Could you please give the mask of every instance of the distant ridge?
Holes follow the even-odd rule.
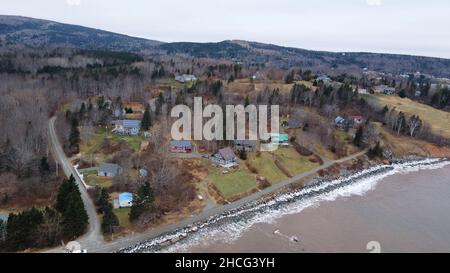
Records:
[[[154,54],[166,54],[170,55],[179,54],[200,58],[223,59],[246,63],[256,63],[288,69],[295,67],[299,67],[327,73],[360,73],[363,68],[395,74],[420,72],[440,77],[450,77],[450,59],[393,54],[369,53],[345,53],[317,51],[239,40],[230,40],[214,43],[177,42],[168,43],[129,36],[82,26],[59,23],[53,21],[17,16],[0,15],[0,44],[5,45],[24,45],[32,47],[64,47],[95,50],[118,51],[134,52],[138,53],[147,52]]]
[[[45,46],[58,47],[67,47],[85,49],[120,51],[139,51],[162,44],[161,42],[134,37],[82,26],[66,24],[51,21],[18,16],[12,16],[0,15],[0,40],[8,44],[21,44],[34,47],[41,47]]]

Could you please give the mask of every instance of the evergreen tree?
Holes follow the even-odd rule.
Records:
[[[86,106],[84,102],[81,105],[79,112],[79,117],[81,120],[84,119],[86,111]]]
[[[240,149],[239,155],[240,159],[245,160],[247,160],[247,153],[244,147],[241,151]]]
[[[162,110],[162,108],[165,102],[164,98],[163,93],[160,93],[158,96],[156,103],[156,111],[155,111],[157,115],[161,114]]]
[[[383,148],[381,146],[379,140],[376,145],[367,152],[367,154],[369,157],[370,158],[374,158],[378,157],[379,158],[383,158]]]
[[[76,117],[74,117],[72,118],[71,127],[71,131],[69,137],[69,141],[71,150],[74,152],[78,152],[79,150],[80,137],[80,133],[78,127],[78,121]]]
[[[294,70],[291,70],[287,76],[285,78],[285,83],[288,84],[292,84],[294,81]]]
[[[144,213],[152,211],[154,208],[154,196],[153,191],[148,182],[145,182],[138,190],[138,191],[133,201],[133,204],[131,208],[129,216],[131,221],[134,221],[138,219]]]
[[[83,234],[87,227],[89,221],[87,213],[85,209],[84,204],[81,197],[81,194],[73,176],[72,175],[69,179],[64,181],[60,187],[57,198],[57,202],[55,207],[58,212],[61,213],[63,221],[62,224],[63,234],[65,237],[74,238],[79,236]]]
[[[78,187],[75,181],[75,179],[72,174],[68,180],[65,179],[61,185],[59,189],[56,202],[55,209],[61,213],[62,213],[66,210],[67,204],[67,200],[71,192],[78,191]]]
[[[117,217],[114,213],[112,209],[112,206],[109,202],[108,205],[104,210],[103,215],[102,225],[101,225],[103,233],[108,234],[110,234],[114,232],[119,226],[119,221]]]
[[[245,99],[245,106],[246,108],[249,104],[250,106],[250,102],[248,94]]]
[[[43,222],[43,217],[42,212],[37,209],[33,207],[32,209],[15,214],[11,213],[8,218],[6,226],[6,246],[8,250],[14,251],[21,250],[38,246],[37,242],[39,237],[39,227]]]
[[[107,189],[103,188],[102,187],[99,198],[97,202],[97,205],[100,213],[105,213],[105,210],[108,209],[108,208],[110,204],[110,197],[108,192]]]
[[[6,223],[1,219],[0,220],[0,250],[1,250],[3,246],[6,241],[6,231],[7,231],[6,227]]]
[[[70,193],[67,200],[67,205],[65,210],[62,214],[63,218],[63,233],[66,237],[71,238],[75,238],[81,236],[85,231],[88,225],[89,219],[86,211],[79,191],[78,190]]]
[[[381,113],[384,117],[389,110],[388,106],[386,105],[385,105],[381,112]]]
[[[40,165],[39,169],[42,175],[43,174],[44,174],[49,172],[50,170],[50,166],[49,164],[46,156],[44,156],[41,158]]]
[[[149,129],[152,125],[151,115],[150,111],[150,108],[147,104],[142,120],[141,121],[141,126],[144,131],[150,130]]]
[[[353,143],[355,146],[360,147],[362,146],[363,138],[363,126],[360,126],[357,131],[354,138]]]

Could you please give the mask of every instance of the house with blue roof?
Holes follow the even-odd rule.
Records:
[[[335,119],[335,124],[338,129],[343,130],[347,127],[348,127],[349,123],[348,122],[344,117],[338,116]]]
[[[289,145],[289,136],[288,134],[280,133],[271,133],[271,143],[274,144],[278,144],[284,146]]]
[[[119,195],[118,199],[119,203],[119,207],[122,208],[127,208],[132,206],[133,198],[133,194],[129,192],[124,192],[120,194]]]
[[[141,125],[141,121],[137,120],[118,120],[113,122],[114,128],[112,131],[114,133],[126,135],[138,135],[140,131]]]

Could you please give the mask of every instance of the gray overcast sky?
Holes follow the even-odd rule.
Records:
[[[363,51],[412,54],[450,58],[450,1],[446,0],[284,0],[166,0],[162,1],[126,0],[0,0],[0,14],[27,16],[92,27],[135,36],[164,41],[195,41],[202,42],[232,39],[241,39],[316,50],[343,51]]]

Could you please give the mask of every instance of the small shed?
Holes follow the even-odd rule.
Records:
[[[122,208],[127,208],[132,206],[133,198],[133,194],[129,192],[124,192],[118,195],[120,196],[118,198],[119,202],[119,207]]]

